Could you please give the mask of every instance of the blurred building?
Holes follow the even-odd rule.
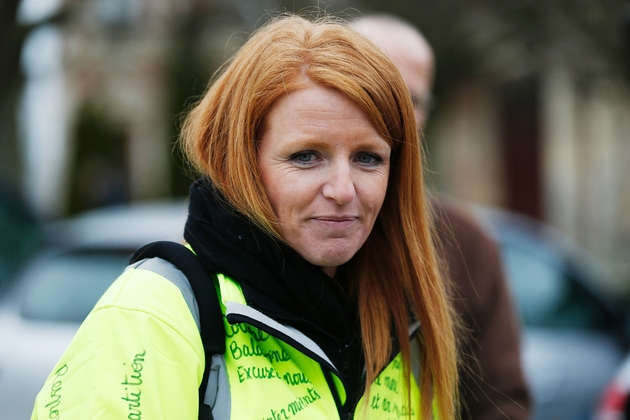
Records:
[[[166,107],[168,54],[175,40],[173,34],[189,7],[188,2],[154,0],[149,3],[138,0],[100,0],[78,1],[55,1],[57,6],[49,21],[32,31],[24,49],[34,57],[25,64],[27,76],[25,102],[23,109],[26,144],[28,168],[27,184],[35,209],[45,217],[55,217],[68,212],[72,197],[78,195],[79,207],[93,207],[127,199],[154,198],[170,194],[170,150]],[[42,102],[42,89],[28,70],[36,67],[43,51],[49,51],[50,62],[57,62],[54,72],[50,63],[45,76],[51,78],[54,73],[59,89]],[[33,38],[46,30],[54,33],[40,35],[40,43],[54,43],[56,48],[52,50],[44,45],[34,45]],[[23,0],[23,10],[28,4],[43,3],[38,0]]]
[[[540,2],[524,0],[509,3],[487,0],[472,5],[456,1],[448,6],[433,2],[413,13],[402,6],[388,7],[388,11],[404,14],[420,26],[436,49],[438,65],[437,95],[438,106],[426,134],[434,173],[433,178],[438,187],[467,200],[481,204],[504,207],[541,219],[562,230],[604,260],[626,282],[609,286],[629,292],[630,277],[630,87],[628,7],[621,1],[563,1]]]
[[[205,88],[210,76],[247,38],[248,34],[268,16],[267,12],[284,9],[276,0],[21,0],[18,20],[31,29],[24,46],[22,64],[26,78],[20,114],[24,168],[24,186],[29,203],[42,218],[51,219],[90,208],[126,201],[134,201],[186,194],[190,182],[186,166],[176,145],[181,114]]]
[[[463,0],[410,2],[399,0],[328,0],[328,11],[350,14],[374,11],[398,14],[417,24],[437,51],[436,107],[425,132],[434,186],[474,203],[504,207],[547,221],[573,237],[606,261],[612,269],[630,281],[630,84],[624,7],[622,0],[570,0],[504,2],[487,0],[471,3]],[[211,73],[246,39],[249,32],[263,21],[266,11],[318,5],[318,1],[219,0],[22,0],[22,4],[49,3],[49,13],[29,21],[30,26],[48,31],[47,50],[59,50],[61,54],[49,56],[48,72],[27,71],[26,92],[33,83],[48,83],[49,91],[60,90],[57,99],[47,103],[43,95],[34,95],[39,111],[32,109],[33,133],[26,131],[28,190],[38,212],[49,218],[113,202],[186,194],[188,179],[175,147],[178,116],[204,88]],[[37,111],[56,122],[46,126]]]

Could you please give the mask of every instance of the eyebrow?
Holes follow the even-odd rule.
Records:
[[[294,137],[290,140],[291,147],[319,148],[327,148],[331,145],[325,141],[320,139],[316,136],[304,135],[306,136]],[[391,147],[387,140],[378,135],[377,136],[369,137],[370,140],[364,139],[358,143],[358,148],[371,148],[377,140],[387,146]]]

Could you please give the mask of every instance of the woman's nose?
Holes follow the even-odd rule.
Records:
[[[334,201],[339,205],[344,205],[350,203],[356,196],[356,191],[351,172],[350,166],[346,164],[339,165],[334,165],[330,168],[327,181],[323,188],[323,195],[327,198]]]

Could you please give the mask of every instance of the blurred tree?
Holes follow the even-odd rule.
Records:
[[[9,187],[0,180],[0,238],[3,238],[0,242],[0,289],[4,288],[4,283],[9,280],[16,269],[44,244],[45,240],[43,231],[39,222],[24,203],[21,196],[15,188]]]
[[[42,235],[39,224],[24,204],[19,188],[21,181],[21,171],[16,118],[17,104],[21,89],[23,78],[20,67],[21,48],[29,28],[17,24],[16,18],[17,10],[20,0],[3,0],[0,4],[0,164],[0,239],[0,286],[28,255],[42,243]]]
[[[22,82],[22,75],[20,69],[20,57],[21,47],[28,29],[17,24],[16,19],[17,8],[20,0],[3,0],[0,4],[0,55],[1,59],[0,66],[0,178],[14,187],[20,183],[20,162],[17,138],[16,115],[16,106]]]
[[[528,77],[536,73],[549,60],[563,60],[586,77],[596,72],[626,73],[628,65],[624,32],[628,16],[628,8],[626,0],[551,0],[543,2],[536,0],[521,0],[517,2],[508,2],[497,0],[479,0],[472,2],[461,0],[423,0],[419,2],[410,2],[402,0],[362,0],[363,11],[372,10],[400,15],[419,26],[435,49],[438,66],[437,93],[447,91],[454,81],[473,76],[485,76],[503,80]]]
[[[114,121],[106,110],[92,104],[84,104],[79,110],[74,138],[75,158],[71,162],[69,181],[70,196],[68,213],[73,214],[98,207],[122,203],[129,200],[129,176],[126,164],[126,140],[125,133],[121,126]]]
[[[192,170],[188,167],[178,143],[178,136],[181,127],[180,123],[184,114],[204,91],[211,75],[221,63],[221,59],[207,60],[208,53],[204,54],[203,39],[208,28],[216,18],[218,12],[213,2],[192,1],[189,12],[179,21],[175,36],[178,40],[172,44],[168,64],[169,81],[168,92],[168,102],[167,106],[171,122],[170,131],[173,146],[171,178],[172,186],[171,190],[173,196],[187,196],[190,183],[195,176]],[[211,56],[220,56],[219,54],[211,54]]]

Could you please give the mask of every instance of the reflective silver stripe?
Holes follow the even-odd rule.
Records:
[[[335,367],[321,348],[311,339],[295,328],[283,325],[264,314],[248,306],[239,303],[237,302],[229,301],[225,303],[226,309],[226,316],[232,314],[242,315],[255,320],[292,339],[326,362],[332,367]]]
[[[420,328],[421,324],[421,322],[420,321],[416,321],[408,327],[408,333],[411,338]]]
[[[136,269],[141,269],[153,272],[160,275],[170,281],[181,290],[183,296],[195,320],[198,329],[200,328],[199,309],[193,290],[186,276],[173,264],[161,258],[154,257],[152,258],[141,260],[131,266]]]
[[[230,386],[227,374],[227,369],[224,355],[213,355],[210,363],[208,384],[203,402],[212,408],[212,415],[214,420],[226,420],[230,419],[231,413],[231,393]]]
[[[231,396],[229,383],[224,355],[213,355],[208,367],[209,371],[208,385],[204,399],[204,403],[211,407],[214,420],[226,420],[230,419],[231,411]],[[173,264],[163,259],[155,257],[139,261],[131,265],[126,269],[132,268],[145,270],[153,272],[167,279],[179,288],[192,314],[198,329],[200,328],[200,323],[198,305],[190,283],[184,274]]]

